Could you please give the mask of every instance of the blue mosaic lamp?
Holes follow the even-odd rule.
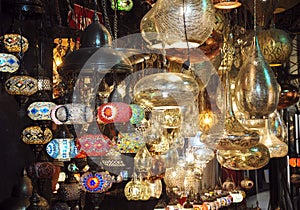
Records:
[[[12,54],[4,53],[0,53],[0,72],[3,72],[12,73],[18,70],[19,66],[20,66],[20,62],[18,58]]]
[[[27,109],[27,115],[33,120],[51,120],[51,111],[56,105],[55,103],[51,102],[33,102],[32,105],[31,103]]]
[[[78,152],[75,142],[73,138],[56,138],[58,139],[54,139],[47,144],[46,149],[47,154],[51,157],[55,159],[57,159],[61,161],[68,161],[76,156]]]
[[[106,172],[95,172],[97,173],[88,172],[84,173],[81,177],[80,182],[81,185],[83,190],[87,192],[94,193],[100,193],[105,192],[112,187],[113,182],[114,182],[112,177],[109,173],[105,171]]]

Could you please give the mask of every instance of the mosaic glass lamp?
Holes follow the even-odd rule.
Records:
[[[111,188],[113,183],[113,179],[111,175],[107,172],[97,172],[93,173],[91,172],[87,172],[83,174],[80,179],[80,183],[83,191],[93,193],[102,193],[107,191]]]
[[[98,110],[97,117],[97,122],[100,124],[119,123],[129,122],[131,118],[132,114],[132,110],[130,106],[128,104],[121,102],[113,102],[109,103],[105,103],[99,106],[97,110]]]
[[[22,52],[23,53],[27,51],[29,47],[29,43],[27,39],[23,36],[19,34],[12,33],[10,34],[6,34],[0,37],[0,42],[3,47],[9,52],[14,53],[18,53]]]
[[[0,72],[5,72],[12,73],[18,70],[19,66],[20,66],[20,62],[18,58],[12,54],[4,53],[0,53]]]
[[[64,124],[85,124],[91,122],[93,119],[93,110],[85,105],[84,104],[72,103],[73,104],[56,105],[51,111],[51,118],[54,123],[59,125]]]
[[[18,76],[13,76],[6,80],[5,85],[5,89],[7,92],[8,93],[12,95],[23,95],[30,96],[34,94],[38,91],[38,83],[37,79],[34,78],[29,76],[23,75],[16,75]]]
[[[45,144],[51,141],[52,137],[52,131],[48,128],[43,128],[39,126],[35,125],[37,126],[31,126],[27,127],[22,131],[21,138],[24,143],[29,144]]]
[[[29,117],[33,120],[37,121],[38,120],[51,120],[51,111],[56,105],[55,103],[51,102],[34,102],[30,104],[27,109],[27,113],[28,117]]]
[[[49,142],[46,147],[46,151],[49,156],[55,159],[57,159],[61,161],[68,161],[72,158],[76,157],[77,153],[78,153],[77,148],[75,144],[75,142],[73,138],[56,138],[58,139],[54,139]]]
[[[103,156],[107,154],[113,145],[112,141],[106,136],[102,134],[86,134],[84,135],[79,137],[78,140],[78,146],[80,149],[80,151],[83,151],[86,155],[91,156]]]

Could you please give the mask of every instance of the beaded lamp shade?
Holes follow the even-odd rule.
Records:
[[[78,142],[80,149],[80,151],[83,151],[86,155],[91,156],[102,156],[107,154],[113,145],[112,141],[106,136],[102,134],[86,134],[78,138]]]
[[[23,36],[19,34],[6,34],[0,37],[0,42],[3,47],[9,52],[16,53],[23,52],[23,53],[27,51],[29,47],[29,43],[27,39]]]
[[[22,131],[22,133],[21,137],[23,142],[27,144],[45,144],[51,141],[52,137],[52,131],[48,128],[43,129],[39,126],[29,126]]]
[[[80,179],[80,183],[84,191],[92,193],[101,193],[105,192],[111,188],[113,183],[113,180],[111,176],[108,172],[98,172],[94,173],[90,172],[87,172],[83,174]]]
[[[67,161],[76,156],[78,152],[74,140],[70,138],[57,138],[59,139],[54,139],[47,144],[46,149],[47,154],[51,157],[62,161]]]
[[[100,124],[119,123],[128,122],[130,119],[132,115],[132,111],[131,107],[127,104],[122,102],[112,102],[110,103],[105,103],[98,107],[97,122]]]
[[[51,120],[51,111],[56,105],[55,103],[51,102],[33,102],[32,105],[31,103],[27,109],[27,115],[33,120]]]
[[[23,95],[30,96],[34,94],[38,91],[38,80],[32,77],[23,75],[24,76],[13,76],[8,79],[5,83],[5,88],[8,93],[12,95]]]
[[[12,73],[18,70],[20,64],[19,59],[15,56],[11,54],[5,53],[0,53],[0,72],[5,72]]]

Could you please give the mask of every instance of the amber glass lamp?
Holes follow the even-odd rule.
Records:
[[[242,4],[237,0],[213,0],[214,7],[218,9],[234,9],[240,7]]]

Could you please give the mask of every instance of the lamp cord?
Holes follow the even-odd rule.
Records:
[[[184,62],[183,67],[187,69],[188,70],[190,66],[190,49],[188,40],[187,29],[186,24],[185,9],[185,0],[182,0],[183,6],[183,20],[184,32],[187,48],[187,61]]]

